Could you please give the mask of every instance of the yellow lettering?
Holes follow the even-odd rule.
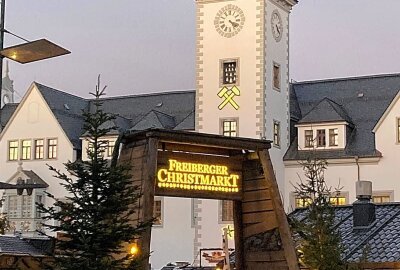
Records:
[[[168,172],[167,169],[160,169],[158,172],[157,179],[158,177],[159,182],[166,182],[167,180],[167,176]]]
[[[209,185],[210,183],[210,176],[208,175],[201,175],[201,179],[200,184],[203,185]]]
[[[217,185],[222,187],[223,186],[224,186],[223,180],[224,182],[224,177],[222,176],[217,176]]]

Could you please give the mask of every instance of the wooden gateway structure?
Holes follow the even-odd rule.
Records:
[[[142,193],[140,208],[134,220],[139,221],[152,220],[154,196],[169,196],[193,198],[202,198],[234,201],[235,251],[236,269],[245,270],[285,269],[298,270],[298,264],[291,234],[273,170],[268,150],[271,146],[270,141],[251,139],[227,137],[216,135],[177,131],[170,131],[154,129],[127,134],[124,138],[124,144],[120,157],[120,162],[130,164],[131,168],[132,183],[139,186]],[[151,229],[148,229],[142,236],[138,244],[143,254],[150,254]],[[148,264],[147,260],[143,265],[144,270]]]

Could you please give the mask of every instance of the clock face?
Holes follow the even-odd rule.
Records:
[[[215,18],[214,24],[217,31],[221,36],[228,38],[232,37],[239,33],[243,26],[245,21],[245,17],[243,11],[238,7],[234,5],[230,4],[218,11],[218,12]]]
[[[281,17],[278,11],[276,10],[274,10],[271,17],[271,22],[272,32],[273,36],[278,43],[281,39],[283,34],[283,25]]]

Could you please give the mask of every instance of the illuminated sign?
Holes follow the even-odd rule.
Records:
[[[223,99],[223,101],[218,107],[219,110],[221,110],[228,104],[232,105],[234,109],[235,108],[237,110],[239,109],[239,105],[237,103],[234,99],[235,96],[240,96],[240,89],[236,86],[235,85],[230,88],[230,89],[225,86],[218,92],[217,96]]]
[[[222,165],[199,163],[184,162],[173,159],[168,159],[168,166],[164,168],[160,168],[157,173],[157,187],[163,189],[177,189],[201,191],[205,191],[231,193],[239,193],[239,183],[240,177],[238,174],[230,173],[228,166]]]

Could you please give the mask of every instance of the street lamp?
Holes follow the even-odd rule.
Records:
[[[67,50],[45,39],[41,39],[31,42],[17,35],[10,32],[5,29],[5,0],[1,0],[1,5],[0,34],[0,109],[2,105],[2,93],[3,61],[4,57],[8,58],[12,60],[23,64],[42,60],[63,55],[71,53]],[[19,44],[8,48],[4,48],[4,33],[7,33],[25,41],[26,43]]]

